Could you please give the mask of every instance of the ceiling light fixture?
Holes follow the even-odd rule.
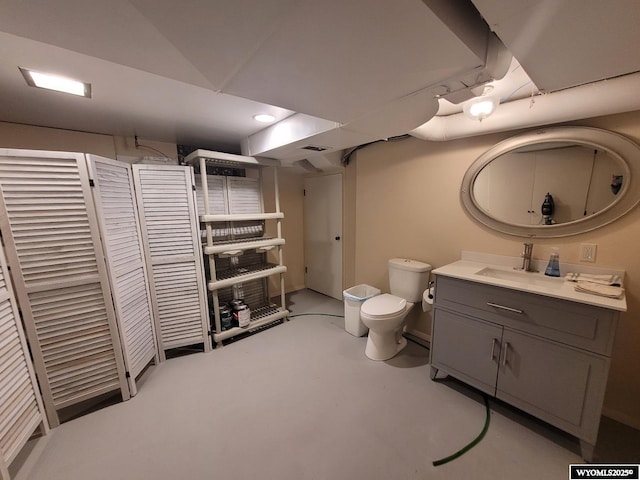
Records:
[[[28,85],[35,87],[52,90],[84,97],[91,98],[91,84],[79,81],[66,77],[45,73],[33,71],[25,68],[19,67],[20,70]]]
[[[270,123],[274,121],[275,119],[276,118],[272,115],[268,114],[257,114],[252,117],[257,121],[263,123]]]
[[[491,115],[495,110],[499,103],[499,98],[496,96],[487,95],[494,89],[491,85],[486,85],[481,96],[472,99],[464,103],[463,107],[463,111],[470,119],[481,121]]]

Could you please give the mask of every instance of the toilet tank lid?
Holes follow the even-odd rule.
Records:
[[[394,258],[389,260],[389,267],[416,272],[426,272],[432,270],[432,265],[415,260],[401,258]]]

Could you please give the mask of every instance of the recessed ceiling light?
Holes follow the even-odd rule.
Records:
[[[30,86],[62,92],[84,97],[91,98],[91,84],[79,81],[66,77],[39,72],[19,67],[26,81]]]
[[[268,123],[272,122],[276,119],[273,115],[267,114],[257,114],[252,117],[256,120],[256,121],[264,123]]]

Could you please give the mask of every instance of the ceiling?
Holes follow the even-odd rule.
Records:
[[[282,126],[295,125],[298,133],[281,144],[293,144],[305,135],[336,149],[404,133],[429,120],[438,110],[437,96],[458,92],[503,75],[492,62],[489,44],[496,34],[517,60],[497,87],[504,102],[542,91],[551,92],[639,70],[640,12],[637,0],[472,0],[459,0],[454,6],[447,0],[321,0],[71,0],[0,0],[0,121],[144,138],[237,153],[242,142],[253,137],[263,139],[271,131],[251,118],[255,113],[271,113]],[[92,83],[92,99],[80,98],[27,86],[17,67],[62,74]],[[295,160],[312,154],[301,150],[272,149],[273,156]],[[439,115],[451,115],[462,108],[441,98]]]

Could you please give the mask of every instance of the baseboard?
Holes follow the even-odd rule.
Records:
[[[285,289],[285,293],[287,294],[292,293],[297,291],[306,289],[306,286],[304,285],[301,285],[297,286],[291,286]]]
[[[430,348],[431,336],[421,331],[412,329],[405,329],[404,334],[407,338],[427,348]]]
[[[285,295],[289,295],[296,292],[307,289],[306,288],[303,284],[303,286],[293,286],[285,289]],[[272,292],[270,292],[270,300],[275,303],[279,303],[280,297],[280,293],[278,288],[278,291]]]
[[[635,429],[640,431],[640,420],[637,419],[630,416],[629,415],[607,407],[603,407],[602,414],[603,415],[611,419]]]

